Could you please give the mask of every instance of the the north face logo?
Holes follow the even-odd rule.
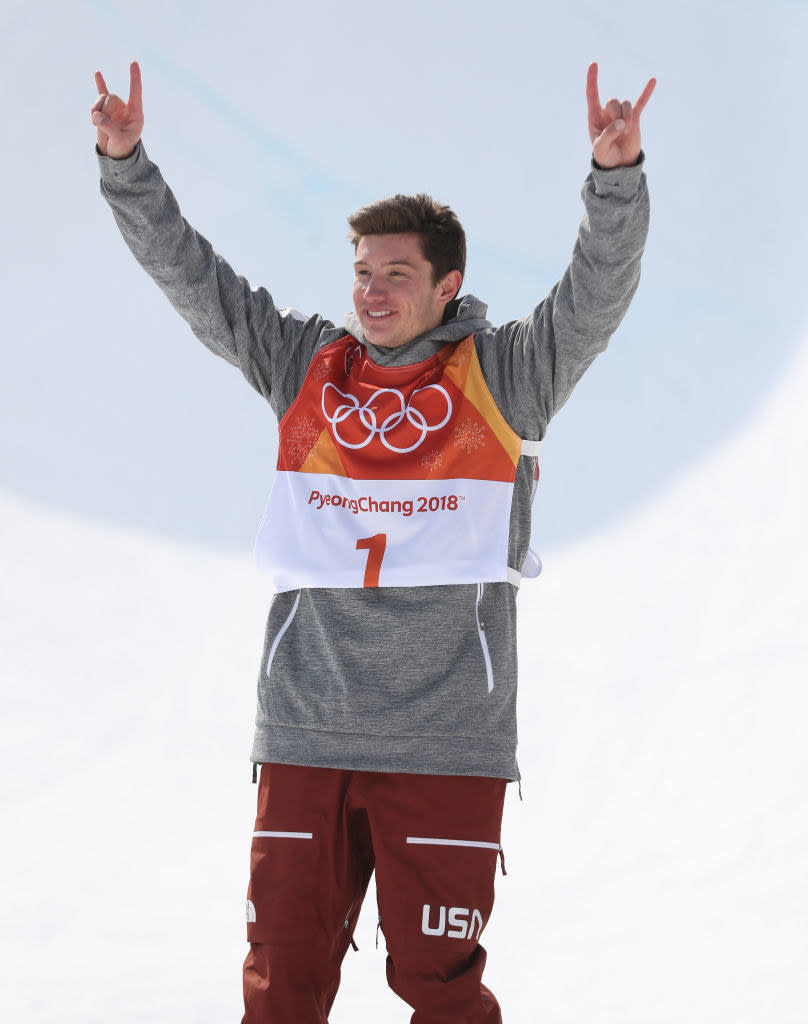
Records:
[[[446,934],[448,938],[467,939],[474,938],[475,925],[477,929],[477,938],[479,938],[484,925],[481,913],[476,909],[461,908],[453,907],[448,909],[448,921],[450,928],[446,931],[447,915],[447,908],[442,906],[438,908],[437,924],[433,926],[430,922],[431,916],[431,905],[424,905],[422,916],[422,931],[425,935],[434,936],[442,936]]]
[[[252,901],[248,899],[246,902],[246,920],[248,924],[256,922],[256,912],[255,907]]]

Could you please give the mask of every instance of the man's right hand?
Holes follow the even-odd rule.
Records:
[[[126,103],[118,96],[109,94],[103,75],[99,72],[94,73],[99,95],[91,110],[92,123],[97,127],[98,147],[103,155],[117,159],[122,159],[129,156],[133,153],[142,133],[144,122],[142,103],[142,90],[140,69],[137,61],[130,63],[130,88],[129,97]]]

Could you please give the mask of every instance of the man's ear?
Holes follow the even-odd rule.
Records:
[[[452,270],[445,275],[439,283],[440,287],[439,300],[442,304],[446,304],[456,297],[462,283],[462,276],[459,270]]]

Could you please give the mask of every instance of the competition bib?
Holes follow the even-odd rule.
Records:
[[[279,449],[276,475],[256,544],[257,565],[271,575],[276,590],[434,585],[508,581],[518,584],[521,573],[507,565],[510,515],[517,464],[522,454],[537,455],[538,442],[523,442],[505,422],[485,384],[471,337],[445,346],[428,361],[401,367],[382,367],[370,361],[365,347],[348,335],[319,351],[311,363],[299,394],[279,424]],[[526,560],[525,575],[538,574],[530,557]]]

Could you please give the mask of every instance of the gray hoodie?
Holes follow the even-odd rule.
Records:
[[[518,778],[516,713],[517,671],[516,587],[509,582],[449,586],[310,589],[275,594],[269,609],[258,681],[258,707],[252,760],[361,770]],[[642,155],[637,167],[603,170],[593,165],[581,191],[586,210],[568,269],[549,294],[527,317],[495,328],[486,318],[486,305],[468,294],[454,304],[444,325],[395,349],[383,349],[367,343],[354,314],[341,329],[317,314],[303,318],[277,306],[266,288],[252,289],[183,218],[173,195],[140,143],[131,157],[116,161],[99,155],[101,190],[131,251],[206,346],[240,370],[281,419],[297,395],[315,352],[348,332],[366,345],[371,359],[383,366],[411,365],[434,356],[445,343],[473,336],[485,382],[505,420],[520,437],[540,442],[552,417],[621,322],[639,282],[641,257],[648,229],[649,206]],[[519,462],[511,512],[508,565],[522,567],[529,546],[534,458],[524,455]]]

